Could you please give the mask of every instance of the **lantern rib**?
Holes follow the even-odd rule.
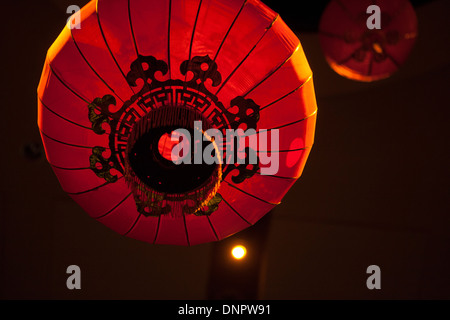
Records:
[[[228,206],[229,207],[231,208],[233,212],[234,212],[244,221],[250,226],[252,226],[252,224],[246,219],[236,210],[235,210],[225,198],[222,198],[222,199]]]
[[[134,89],[129,85],[125,74],[121,68],[120,67],[109,45],[104,34],[104,33],[100,20],[98,8],[98,0],[97,0],[96,5],[96,10],[97,20],[100,31],[101,34],[105,44],[110,54],[118,69],[124,78],[129,87],[132,91],[134,93],[135,93]]]
[[[189,237],[188,233],[186,221],[186,217],[183,213],[183,221],[185,230],[186,238],[186,240],[189,247],[190,245]]]
[[[262,129],[258,130],[255,134],[258,134],[263,131],[268,131],[281,128],[292,125],[305,120],[312,116],[316,114],[318,109],[316,108],[314,112],[306,117],[302,119],[287,124],[272,128],[266,129]],[[260,109],[260,111],[280,101],[290,95],[294,93],[302,87],[305,83],[309,81],[311,77],[308,80],[296,89],[277,100],[271,103],[265,107]],[[234,121],[230,122],[230,126],[236,123],[239,123],[239,120]],[[220,129],[224,127],[224,125],[222,125],[217,127],[217,129]],[[248,134],[250,136],[254,134]]]
[[[200,0],[196,15],[193,28],[191,37],[190,41],[188,58],[189,62],[191,60],[192,52],[192,48],[196,30],[198,19],[202,4],[202,0]],[[184,77],[183,90],[184,91],[185,91],[187,86],[187,78],[188,74],[187,71]],[[187,101],[185,100],[183,104],[185,107],[187,102]]]
[[[302,119],[286,124],[278,126],[273,128],[268,129],[264,129],[257,131],[259,132],[263,130],[270,130],[279,129],[293,125],[306,120],[311,117],[317,114],[318,108],[316,108],[315,111],[306,117]]]
[[[116,93],[112,87],[110,87],[108,83],[103,79],[89,62],[85,56],[82,52],[77,43],[74,36],[73,35],[72,30],[71,33],[72,40],[79,53],[85,62],[92,71],[97,77],[100,80],[106,85],[111,92],[120,99],[122,103],[124,102],[122,98]]]
[[[297,177],[287,177],[272,175],[263,175],[261,172],[257,171],[256,173],[261,176],[264,177],[270,177],[279,179],[292,180],[299,180],[297,179],[301,176]],[[308,148],[310,148],[309,146]]]
[[[168,30],[167,34],[168,34],[167,53],[168,59],[167,63],[168,69],[169,78],[172,79],[171,70],[171,66],[170,41],[170,37],[171,31],[170,33],[171,28],[171,24],[172,8],[172,0],[169,0],[169,4],[168,21]]]
[[[260,108],[260,112],[261,111],[284,99],[290,95],[298,91],[299,90],[312,79],[312,73],[302,84],[295,89],[283,96],[277,99],[263,107]]]
[[[261,176],[266,176],[275,178],[284,179],[290,179],[295,180],[299,179],[301,175],[300,175],[296,177],[286,177],[274,175],[265,175],[261,174],[260,170],[255,173],[259,174]],[[308,146],[310,147],[306,147],[302,150],[307,150],[312,148],[312,146]],[[303,151],[301,150],[295,150],[297,151],[292,150],[292,152]],[[290,150],[289,152],[291,152]]]
[[[212,223],[209,216],[206,216],[210,226],[214,234],[217,241],[220,240]]]
[[[340,0],[336,0],[336,2],[341,8],[349,18],[351,22],[357,25],[358,25],[358,21],[356,17],[354,17],[348,9]]]
[[[99,216],[94,218],[95,219],[97,220],[105,217],[111,213],[120,206],[123,202],[127,200],[132,193],[130,192],[127,196],[118,203],[111,209],[107,212]]]
[[[134,228],[137,224],[139,220],[142,215],[142,213],[139,213],[139,214],[135,221],[128,231],[123,234],[123,236],[127,236]]]
[[[225,180],[223,182],[227,183],[229,186],[238,190],[245,194],[250,196],[256,199],[268,204],[273,205],[275,206],[280,204],[280,202],[276,203],[273,203],[260,198],[241,189],[229,182]]]
[[[338,65],[341,65],[347,62],[353,58],[354,53],[352,52],[349,56],[335,63]],[[363,47],[360,47],[356,50],[359,50]]]
[[[223,82],[222,84],[215,93],[216,97],[218,94],[229,80],[246,60],[255,49],[267,33],[272,27],[276,20],[278,19],[279,15],[277,15],[273,20],[270,25],[271,26],[267,27],[262,35],[251,49],[243,59],[236,67],[228,76]]]
[[[122,0],[121,5],[107,5],[95,0],[86,10],[85,18],[92,22],[92,29],[70,30],[67,43],[60,43],[59,38],[52,52],[47,58],[38,92],[39,110],[39,130],[48,154],[59,155],[50,165],[61,180],[66,193],[82,204],[91,217],[124,235],[154,244],[193,245],[207,241],[217,241],[239,230],[254,225],[261,217],[280,203],[284,189],[289,189],[298,177],[285,177],[299,172],[311,146],[300,148],[312,144],[317,106],[315,102],[311,71],[307,65],[300,42],[282,21],[280,15],[255,3],[254,14],[247,15],[247,9],[253,6],[253,0],[235,0],[233,4],[210,3],[203,0],[192,1],[188,10],[182,4],[179,18],[177,2],[166,0],[163,6],[157,2],[137,3],[132,0]],[[151,171],[164,169],[158,158],[156,169],[150,166],[147,178],[162,185],[154,193],[125,184],[124,165],[131,153],[131,137],[137,121],[152,110],[173,104],[181,107],[185,105],[206,116],[212,106],[217,110],[217,117],[208,126],[225,129],[237,128],[236,123],[242,123],[248,128],[265,127],[249,134],[271,131],[273,139],[277,129],[282,129],[282,146],[269,145],[262,150],[253,150],[261,158],[266,154],[280,154],[280,170],[268,176],[279,180],[259,178],[251,179],[256,174],[263,176],[260,160],[250,169],[240,164],[240,179],[218,176],[218,182],[226,182],[227,187],[212,201],[204,191],[191,195],[193,188],[187,188],[185,201],[189,205],[183,206],[182,197],[162,198],[156,192],[163,191],[164,174],[161,179],[152,180]],[[149,126],[157,134],[171,127],[172,115],[167,108],[167,113],[142,128],[142,134],[146,134]],[[228,90],[235,81],[244,83],[236,95],[245,101],[232,100],[224,106],[219,94]],[[267,93],[261,108],[251,99],[266,91],[265,87],[277,82],[277,77],[286,82],[282,88]],[[141,139],[144,149],[151,143],[151,152],[159,150],[163,158],[165,153],[156,147],[158,136],[153,137],[153,131]],[[246,29],[251,21],[256,22],[244,49],[238,50],[242,42],[240,24]],[[157,47],[147,53],[146,42],[154,32],[162,32],[162,40]],[[149,29],[146,12],[154,12],[155,8],[160,12],[156,29]],[[87,75],[71,76],[70,59],[76,60]],[[181,45],[181,58],[188,59],[177,65],[171,60],[171,53]],[[281,186],[280,190],[272,191],[254,187],[258,179],[264,184]],[[270,116],[283,110],[292,111],[290,119]],[[197,211],[190,210],[190,203],[198,198],[204,201]],[[263,67],[250,78],[242,74],[255,67]],[[145,160],[147,150],[133,153]],[[235,101],[239,110],[237,114],[229,111]],[[182,75],[172,79],[178,66]],[[123,224],[123,214],[130,216],[127,224]],[[178,94],[183,88],[188,89],[179,100]],[[140,171],[135,181],[145,181]],[[186,184],[191,176],[180,174]],[[229,47],[236,47],[240,54],[235,55]],[[64,45],[72,46],[68,57]],[[99,58],[94,49],[100,49],[103,55]],[[188,71],[195,75],[188,83]],[[221,59],[225,61],[226,72],[220,64]],[[94,123],[99,125],[99,129],[95,136]],[[177,24],[178,18],[183,25],[178,31]],[[200,41],[212,34],[214,39]],[[110,151],[110,156],[102,156],[105,150]],[[249,214],[247,206],[253,209],[255,214]],[[275,105],[268,113],[261,111]],[[211,26],[212,30],[204,30],[203,26]],[[184,224],[185,240],[181,233]],[[217,221],[222,211],[225,216]],[[310,117],[307,122],[294,126]],[[118,197],[111,196],[111,193],[119,193]],[[220,28],[214,29],[221,20]],[[161,54],[163,60],[155,59]],[[206,84],[210,79],[214,85]],[[205,223],[205,216],[211,230]]]
[[[307,147],[294,149],[284,150],[258,150],[255,152],[262,153],[285,153],[299,151],[307,150],[305,149],[312,147],[311,146]]]
[[[374,60],[374,55],[372,54],[370,59],[369,62],[367,74],[369,77],[372,73],[372,69]]]
[[[246,136],[256,135],[262,132],[267,132],[273,130],[279,129],[293,125],[294,125],[303,121],[304,121],[313,116],[317,113],[318,109],[317,107],[315,110],[315,111],[306,117],[302,119],[294,121],[293,122],[282,125],[276,127],[265,129],[260,129],[254,133],[250,134],[249,134]]]
[[[61,144],[67,145],[73,147],[82,148],[91,149],[94,147],[92,146],[85,146],[73,144],[62,141],[59,140],[51,137],[46,134],[40,128],[40,131],[42,134],[43,135],[49,139]],[[108,147],[102,147],[108,150],[110,150],[110,148]]]
[[[106,182],[98,186],[84,191],[76,192],[65,192],[69,194],[70,195],[78,195],[85,194],[90,192],[95,191],[109,184],[110,184],[110,182]],[[122,176],[118,178],[118,180],[123,178],[123,176]]]
[[[301,48],[300,41],[296,48],[279,66],[272,71],[269,72],[262,80],[249,90],[243,95],[244,98],[254,90],[265,81],[269,78],[275,73],[292,58],[292,56]]]
[[[400,68],[401,64],[399,62],[398,63],[396,59],[394,59],[392,55],[385,50],[385,52],[384,50],[386,56],[395,64],[397,68]]]
[[[62,84],[75,95],[81,99],[82,100],[89,104],[90,102],[88,99],[83,97],[79,94],[67,84],[63,81],[55,71],[52,66],[50,62],[48,62],[48,66],[50,67],[52,73],[60,82]]]
[[[235,17],[226,33],[219,46],[213,59],[215,62],[225,41],[236,22],[246,4],[247,4],[248,0],[245,0],[242,5],[240,9]]]
[[[39,100],[43,107],[44,107],[49,111],[58,117],[68,122],[85,129],[93,131],[92,128],[82,125],[66,118],[57,113],[51,109],[44,103],[40,97],[38,97]]]
[[[128,0],[128,10],[129,24],[131,33],[134,46],[137,58],[139,58],[139,52],[138,50],[136,41],[133,27],[131,15],[131,9],[130,0]]]
[[[130,0],[128,0],[128,11],[129,25],[131,33],[134,46],[136,54],[137,60],[140,60],[140,55],[138,50],[134,32],[131,15],[130,2]],[[142,71],[139,67],[139,72],[142,78],[142,79],[146,79],[145,73],[144,75]],[[149,84],[145,81],[144,80],[144,85],[150,92],[150,89]]]
[[[69,168],[57,166],[50,163],[49,163],[52,167],[60,170],[72,171],[85,170],[89,170],[92,168],[88,167],[74,168]]]
[[[193,41],[194,41],[195,34],[198,21],[198,19],[200,12],[203,0],[200,0],[195,20],[191,37],[189,49],[189,59],[187,60],[191,60],[192,54]],[[186,73],[185,78],[186,80],[187,75]]]
[[[158,218],[157,229],[156,227],[155,236],[153,242],[153,244],[155,244],[159,233],[160,226],[161,214]]]

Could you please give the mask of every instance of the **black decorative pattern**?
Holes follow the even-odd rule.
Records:
[[[188,71],[193,72],[193,78],[185,83],[188,86],[195,86],[199,85],[199,90],[206,90],[204,84],[207,79],[210,79],[212,82],[212,86],[215,87],[219,86],[222,81],[221,75],[218,71],[217,64],[207,55],[202,57],[201,56],[197,56],[190,60],[186,60],[181,64],[180,69],[182,75],[187,76]]]
[[[104,127],[105,122],[110,127],[109,138],[109,147],[112,155],[106,160],[102,155],[106,148],[100,147],[93,148],[90,158],[90,168],[99,177],[110,183],[117,181],[117,176],[113,176],[109,170],[114,169],[124,174],[128,138],[135,123],[152,110],[169,106],[177,106],[181,105],[201,112],[214,128],[220,129],[225,137],[227,129],[255,129],[259,118],[260,107],[253,100],[238,96],[231,101],[229,107],[225,108],[218,98],[206,88],[205,82],[210,81],[213,87],[219,86],[222,82],[222,77],[215,62],[208,56],[196,56],[189,60],[184,61],[180,66],[180,70],[185,79],[171,79],[163,81],[157,78],[157,74],[166,75],[169,69],[167,63],[152,56],[140,56],[132,63],[126,77],[128,84],[133,87],[140,87],[138,92],[132,96],[115,112],[111,111],[111,106],[115,107],[117,102],[112,95],[105,95],[101,98],[96,98],[88,106],[88,116],[94,132],[99,135],[106,134]],[[256,154],[255,150],[246,147],[246,158],[243,164],[224,164],[223,168],[222,181],[234,170],[237,174],[230,179],[236,184],[241,183],[255,174],[259,168],[259,158],[257,164],[247,164],[251,154]],[[139,212],[146,216],[158,216],[170,212],[169,205],[162,206],[164,198],[156,199],[152,205],[141,203],[135,198],[137,206]],[[221,195],[217,193],[202,210],[196,211],[195,215],[209,215],[217,209],[222,200]],[[226,159],[226,152],[224,147],[222,158]]]
[[[231,164],[227,166],[223,173],[224,178],[231,172],[237,170],[239,174],[231,177],[232,182],[236,184],[242,183],[245,180],[252,177],[259,169],[259,158],[257,158],[256,152],[252,149],[246,146],[245,150],[246,158],[242,164],[237,163]],[[252,154],[254,155],[258,162],[257,164],[248,164],[247,158],[252,158]]]
[[[207,208],[196,212],[195,215],[202,216],[208,216],[218,209],[219,205],[223,199],[221,195],[222,194],[216,193],[214,197],[208,202],[207,207]]]
[[[231,101],[230,106],[231,104],[230,110],[233,110],[233,107],[237,107],[239,111],[235,114],[230,112],[227,113],[229,119],[233,119],[230,124],[232,129],[236,129],[245,123],[247,129],[249,128],[256,129],[257,122],[259,121],[259,111],[260,107],[251,99],[245,99],[239,95]]]
[[[95,133],[100,135],[105,133],[105,131],[102,127],[103,123],[109,123],[110,119],[108,115],[109,111],[108,110],[109,105],[116,105],[116,101],[114,97],[110,95],[106,95],[102,98],[96,98],[92,103],[88,105],[89,113],[88,117],[92,124],[92,128]],[[100,113],[95,112],[99,111]]]
[[[99,177],[105,179],[106,182],[112,183],[116,182],[118,178],[117,175],[112,175],[110,171],[115,168],[114,164],[111,160],[111,158],[105,159],[102,154],[107,150],[103,147],[94,147],[92,150],[92,154],[89,159],[90,165],[90,169]]]

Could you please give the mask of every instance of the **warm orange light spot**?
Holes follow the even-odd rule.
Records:
[[[235,245],[231,251],[231,253],[234,259],[239,260],[243,259],[246,255],[247,251],[245,247],[241,245],[237,245],[236,247]]]
[[[387,78],[390,74],[389,73],[376,75],[370,75],[370,76],[362,74],[343,65],[341,65],[337,63],[331,59],[327,57],[326,58],[329,64],[334,71],[340,75],[349,79],[362,81],[366,82],[370,82]]]
[[[404,34],[404,39],[408,40],[411,39],[415,39],[417,36],[417,32],[409,32]]]
[[[184,137],[177,131],[172,132],[163,134],[160,139],[158,143],[158,150],[162,157],[169,161],[175,161],[182,160],[180,159],[187,155],[182,154],[183,148],[181,150],[181,154],[177,155],[178,154],[172,154],[173,148],[180,143],[187,144],[187,148],[189,145],[188,140]]]
[[[375,42],[375,43],[372,44],[372,46],[375,52],[378,52],[376,53],[381,54],[383,51],[383,49],[380,44],[379,44]]]

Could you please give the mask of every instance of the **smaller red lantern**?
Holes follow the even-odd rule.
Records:
[[[319,29],[320,42],[327,61],[334,71],[341,75],[350,79],[369,82],[386,78],[395,72],[406,60],[415,42],[417,34],[417,19],[413,8],[408,0],[380,0],[376,1],[348,0],[332,0],[328,5],[321,18]],[[379,20],[379,25],[375,27],[371,25],[375,18]],[[373,11],[373,5],[377,5]]]

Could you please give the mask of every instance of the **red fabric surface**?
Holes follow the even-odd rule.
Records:
[[[289,189],[300,176],[313,143],[317,109],[311,72],[299,40],[278,15],[259,1],[179,0],[100,0],[91,2],[81,10],[81,29],[70,30],[67,25],[49,50],[38,89],[39,126],[47,157],[64,190],[92,217],[118,233],[150,243],[178,245],[192,245],[222,239],[252,225],[278,204]],[[258,153],[278,153],[279,169],[275,175],[263,176],[260,171],[239,184],[232,181],[237,172],[230,173],[220,185],[218,192],[222,198],[217,210],[206,216],[187,214],[179,218],[170,215],[146,216],[139,213],[134,199],[122,173],[115,169],[109,171],[116,181],[108,181],[94,172],[90,161],[94,147],[104,148],[101,157],[107,159],[112,151],[108,135],[112,131],[107,122],[102,124],[103,134],[96,133],[89,118],[89,106],[97,98],[112,96],[116,103],[109,106],[111,111],[117,111],[144,85],[139,78],[134,86],[127,82],[127,74],[138,55],[154,57],[167,63],[168,73],[156,72],[158,82],[173,79],[185,81],[180,69],[182,62],[196,56],[208,56],[215,61],[222,78],[219,86],[214,86],[209,79],[204,85],[226,108],[230,108],[230,102],[239,95],[252,100],[261,107],[257,130],[266,130],[279,129],[280,145],[260,147]],[[145,115],[137,102],[131,105],[139,117]],[[94,115],[101,114],[98,107]],[[260,163],[261,168],[268,166]]]
[[[321,18],[319,29],[320,42],[326,58],[331,67],[339,74],[350,79],[370,82],[388,77],[398,70],[406,60],[415,42],[417,35],[417,19],[413,8],[408,0],[380,0],[375,3],[381,9],[381,29],[368,30],[367,21],[371,14],[366,13],[367,8],[374,3],[367,0],[333,0],[327,6]],[[382,50],[382,54],[377,59],[377,51]]]

